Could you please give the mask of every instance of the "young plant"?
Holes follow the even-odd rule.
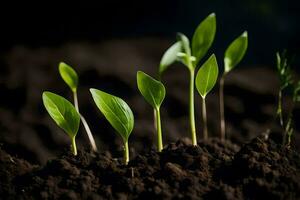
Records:
[[[224,61],[224,70],[223,74],[220,79],[219,99],[220,107],[220,120],[221,140],[223,141],[225,140],[226,128],[225,123],[224,102],[224,83],[225,77],[227,74],[229,72],[240,63],[246,52],[248,44],[248,36],[247,31],[245,31],[237,38],[231,43],[225,52]]]
[[[64,98],[60,96],[50,92],[43,92],[42,98],[43,100],[44,105],[47,111],[51,117],[60,128],[61,128],[67,133],[71,140],[71,148],[74,155],[77,155],[76,141],[75,140],[79,127],[80,121],[80,117],[74,106],[67,100]]]
[[[163,148],[162,134],[161,123],[160,111],[160,107],[165,97],[166,92],[164,86],[161,82],[156,80],[142,71],[138,71],[137,74],[137,82],[138,88],[140,92],[148,103],[154,108],[155,112],[155,116],[154,120],[156,125],[157,133],[157,148],[159,152],[161,152]]]
[[[99,109],[112,126],[117,132],[121,137],[123,139],[124,147],[124,164],[128,164],[129,160],[129,156],[128,139],[133,129],[134,125],[134,117],[132,112],[130,108],[125,101],[124,101],[120,98],[104,92],[96,89],[90,89],[90,91],[94,100],[94,101]]]
[[[206,102],[205,100],[206,96],[213,88],[216,83],[218,76],[218,66],[216,58],[214,54],[200,67],[200,68],[196,76],[196,87],[198,91],[202,98],[202,113],[204,129],[204,140],[208,139],[207,120],[206,106]]]
[[[93,136],[88,124],[84,117],[80,114],[79,109],[77,92],[78,82],[78,76],[75,70],[70,66],[63,62],[62,61],[59,65],[59,72],[62,78],[65,82],[70,88],[73,94],[74,101],[74,105],[76,109],[80,116],[82,123],[83,124],[85,129],[91,145],[93,150],[96,151],[97,151],[97,147]]]
[[[278,94],[278,98],[277,115],[279,118],[280,124],[284,131],[283,140],[283,145],[290,146],[291,138],[292,135],[294,131],[293,126],[293,110],[295,106],[296,103],[300,102],[300,81],[296,82],[293,79],[290,64],[286,56],[286,52],[285,51],[281,54],[277,53],[276,55],[277,61],[277,69],[280,82],[280,86]],[[282,106],[283,100],[283,93],[289,89],[291,89],[292,93],[292,104],[291,108],[287,113],[286,122],[284,119]]]
[[[159,70],[160,74],[168,68],[168,64],[172,63],[175,59],[175,52],[177,56],[176,59],[183,63],[189,70],[190,74],[189,93],[189,114],[191,131],[192,141],[193,145],[197,145],[197,140],[195,123],[194,104],[194,94],[195,74],[195,70],[200,61],[206,54],[213,42],[215,36],[216,30],[216,17],[214,13],[212,13],[201,22],[198,26],[193,36],[192,40],[192,44],[191,46],[188,38],[183,34],[179,33],[178,36],[178,41],[181,43],[175,43],[166,53],[163,58],[165,57],[163,64],[161,64]]]

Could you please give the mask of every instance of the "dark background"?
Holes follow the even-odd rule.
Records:
[[[20,4],[9,8],[3,7],[1,35],[1,48],[9,48],[16,44],[22,44],[33,47],[58,45],[66,42],[82,40],[95,42],[113,38],[132,38],[149,36],[169,38],[174,40],[176,32],[182,32],[191,37],[195,28],[202,19],[212,12],[217,14],[217,34],[213,49],[221,57],[229,42],[245,30],[249,31],[249,48],[248,55],[244,60],[249,64],[265,64],[269,65],[274,63],[274,52],[286,48],[294,55],[299,55],[299,36],[300,32],[299,23],[299,3],[295,0],[230,0],[226,1],[218,0],[205,1],[197,0],[166,0],[140,1],[136,0],[130,1],[113,0],[105,1],[101,0],[93,3],[87,3],[52,4],[48,2],[24,6]],[[296,59],[295,63],[299,64],[299,59]]]
[[[57,69],[58,63],[63,61],[74,67],[79,75],[79,98],[80,110],[87,120],[93,132],[100,151],[108,150],[116,157],[122,157],[122,141],[96,108],[88,91],[92,87],[97,88],[121,97],[131,106],[135,116],[135,126],[130,141],[132,157],[155,146],[156,142],[153,126],[152,110],[137,91],[135,76],[138,69],[152,75],[157,74],[157,67],[164,52],[175,40],[177,31],[191,37],[198,24],[210,13],[215,12],[217,17],[217,31],[215,41],[207,56],[213,52],[217,55],[220,71],[224,68],[222,62],[225,48],[246,29],[249,33],[249,46],[245,57],[236,70],[228,75],[225,88],[225,106],[227,125],[227,138],[238,144],[244,143],[269,129],[282,137],[282,132],[276,119],[276,109],[278,86],[278,79],[275,68],[275,52],[287,49],[295,58],[292,66],[295,71],[299,69],[300,40],[299,13],[300,8],[297,1],[276,0],[233,0],[218,0],[202,1],[198,0],[116,1],[104,1],[62,4],[45,2],[23,5],[19,2],[9,6],[2,5],[0,15],[0,132],[0,145],[4,144],[7,151],[25,158],[34,163],[43,163],[65,151],[70,142],[66,134],[56,126],[44,109],[41,97],[43,91],[48,90],[59,94],[67,98],[72,99],[69,89],[61,79]],[[188,74],[186,68],[178,63],[164,75],[163,81],[167,89],[167,95],[162,107],[162,117],[163,135],[165,143],[174,142],[180,138],[189,137],[188,106]],[[219,117],[218,84],[207,98],[209,136],[219,136]],[[198,138],[202,139],[202,127],[200,101],[199,95],[195,92],[195,109]],[[296,130],[294,144],[300,150],[300,124],[296,122],[300,117],[300,109],[298,105],[295,112],[295,126]],[[89,146],[85,132],[82,128],[78,134],[77,142],[79,149]],[[285,102],[288,109],[289,100]]]

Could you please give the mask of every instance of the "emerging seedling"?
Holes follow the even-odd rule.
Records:
[[[216,58],[214,54],[201,66],[196,76],[196,87],[198,91],[202,98],[202,113],[204,129],[204,141],[208,138],[207,121],[206,104],[205,100],[206,96],[212,89],[216,83],[218,76],[218,66]]]
[[[80,116],[81,120],[83,124],[89,139],[91,145],[93,150],[96,151],[97,151],[97,147],[93,136],[88,124],[84,117],[80,114],[79,109],[77,92],[78,82],[78,76],[75,70],[71,67],[65,63],[61,62],[59,65],[59,71],[62,78],[70,88],[73,93],[74,103],[74,105],[76,109]]]
[[[280,82],[280,86],[278,94],[278,101],[277,114],[279,118],[280,124],[284,131],[283,140],[283,145],[290,146],[291,138],[292,135],[294,131],[293,126],[293,111],[296,103],[300,101],[300,81],[296,82],[293,80],[290,64],[286,56],[286,52],[285,51],[281,54],[277,53],[276,55],[277,61],[277,69]],[[289,91],[290,88],[292,92],[292,106],[287,115],[286,120],[284,120],[282,105],[283,101],[283,93]]]
[[[188,68],[190,73],[189,96],[189,113],[192,141],[193,145],[197,145],[197,140],[195,123],[194,104],[194,94],[195,74],[195,70],[200,61],[206,54],[213,42],[215,36],[216,30],[216,17],[214,13],[212,13],[201,22],[198,26],[193,36],[192,40],[192,44],[191,46],[188,38],[183,34],[179,33],[178,36],[178,41],[181,43],[176,43],[167,51],[163,57],[164,58],[159,70],[160,74],[165,71],[169,64],[175,61],[175,52],[177,56],[177,60],[181,62]]]
[[[128,139],[133,129],[134,125],[134,117],[132,112],[130,108],[125,101],[124,101],[120,98],[104,92],[96,89],[90,89],[90,91],[94,100],[94,101],[99,109],[105,117],[121,137],[123,139],[124,147],[124,164],[128,164],[129,160],[129,156]]]
[[[243,33],[231,43],[225,52],[224,61],[224,70],[223,74],[220,79],[219,99],[220,107],[220,120],[221,136],[221,140],[223,141],[225,140],[226,128],[225,123],[224,102],[224,82],[226,74],[231,71],[234,67],[238,65],[244,56],[246,52],[248,44],[248,35],[246,30],[244,33]]]
[[[67,100],[64,98],[60,96],[50,92],[43,92],[42,98],[43,100],[44,105],[47,111],[52,118],[60,128],[61,128],[67,133],[71,140],[71,148],[74,155],[77,155],[76,141],[75,140],[79,127],[80,121],[80,117],[74,106]]]
[[[165,97],[166,92],[164,86],[161,82],[156,80],[142,71],[138,71],[137,74],[137,82],[138,88],[141,93],[147,102],[154,108],[155,112],[155,116],[156,116],[154,120],[156,124],[157,134],[157,147],[159,152],[161,152],[163,148],[162,135],[161,122],[160,111],[160,107]]]

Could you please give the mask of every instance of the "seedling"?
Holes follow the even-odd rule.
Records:
[[[224,83],[225,77],[227,74],[229,72],[240,63],[246,52],[248,44],[248,36],[247,31],[245,31],[237,38],[231,43],[225,52],[224,61],[224,70],[223,74],[220,79],[219,99],[220,107],[220,120],[221,136],[221,140],[223,141],[225,140],[226,128],[225,123],[224,102]]]
[[[75,70],[70,66],[65,63],[61,62],[59,65],[59,71],[62,78],[65,82],[70,88],[73,94],[74,101],[74,105],[76,109],[80,116],[82,123],[83,124],[85,129],[91,145],[93,150],[96,151],[97,151],[97,147],[93,136],[88,124],[84,117],[80,114],[79,110],[78,99],[77,91],[78,83],[78,76]]]
[[[218,66],[216,58],[214,54],[201,66],[196,76],[196,87],[198,91],[202,98],[202,113],[204,129],[204,140],[208,139],[207,119],[206,104],[206,96],[213,88],[216,83],[218,76]]]
[[[161,122],[160,111],[160,107],[165,97],[165,93],[166,93],[164,85],[159,81],[156,80],[142,71],[138,71],[137,74],[137,82],[138,88],[141,93],[147,102],[154,108],[155,112],[155,116],[154,120],[156,125],[157,133],[157,148],[159,152],[161,152],[163,148],[162,135]]]
[[[183,34],[178,34],[178,41],[181,43],[176,43],[167,51],[163,57],[164,58],[159,70],[160,74],[165,71],[169,64],[175,61],[175,52],[177,56],[177,60],[181,62],[188,68],[190,73],[189,96],[189,113],[192,141],[193,145],[197,145],[197,140],[195,123],[194,104],[194,94],[195,74],[195,70],[200,61],[206,54],[213,42],[215,36],[216,28],[216,18],[214,12],[201,22],[198,26],[194,34],[192,40],[192,44],[190,48],[190,43],[188,38]]]
[[[297,102],[300,102],[300,81],[296,82],[293,80],[290,64],[286,56],[286,52],[285,51],[281,54],[277,53],[276,55],[277,63],[277,70],[280,82],[280,86],[278,94],[278,98],[277,115],[279,119],[280,124],[284,131],[283,140],[283,145],[290,146],[291,138],[292,135],[294,131],[293,126],[293,110]],[[290,88],[292,91],[292,106],[290,110],[288,112],[286,120],[284,120],[282,105],[283,103],[283,93],[289,91]]]
[[[47,111],[51,117],[60,128],[61,128],[67,133],[71,140],[71,148],[74,155],[77,155],[76,141],[75,140],[79,127],[80,121],[80,117],[74,106],[69,101],[62,97],[53,93],[49,92],[43,92],[42,98],[43,100],[44,105]]]
[[[90,91],[94,100],[94,101],[99,109],[105,117],[121,137],[123,139],[124,147],[124,164],[128,164],[129,160],[129,156],[128,139],[133,129],[134,125],[134,117],[132,112],[130,108],[125,101],[124,101],[120,98],[96,89],[90,89]]]

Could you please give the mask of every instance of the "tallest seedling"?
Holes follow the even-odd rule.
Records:
[[[169,48],[164,55],[159,70],[160,74],[165,71],[168,66],[174,62],[172,61],[178,60],[184,64],[188,68],[190,73],[189,94],[189,113],[191,132],[192,141],[193,145],[197,145],[197,140],[195,123],[194,104],[195,74],[195,70],[199,63],[204,57],[211,46],[214,40],[216,31],[216,17],[214,13],[212,13],[203,20],[198,26],[193,36],[191,47],[189,40],[186,36],[182,34],[178,34],[178,42]]]
[[[77,93],[78,81],[78,76],[76,72],[73,68],[66,64],[62,62],[59,65],[59,72],[62,78],[70,88],[72,90],[74,99],[74,105],[76,110],[79,114],[82,122],[86,131],[93,150],[96,151],[97,151],[97,147],[94,139],[90,129],[84,117],[80,114],[79,109]]]

